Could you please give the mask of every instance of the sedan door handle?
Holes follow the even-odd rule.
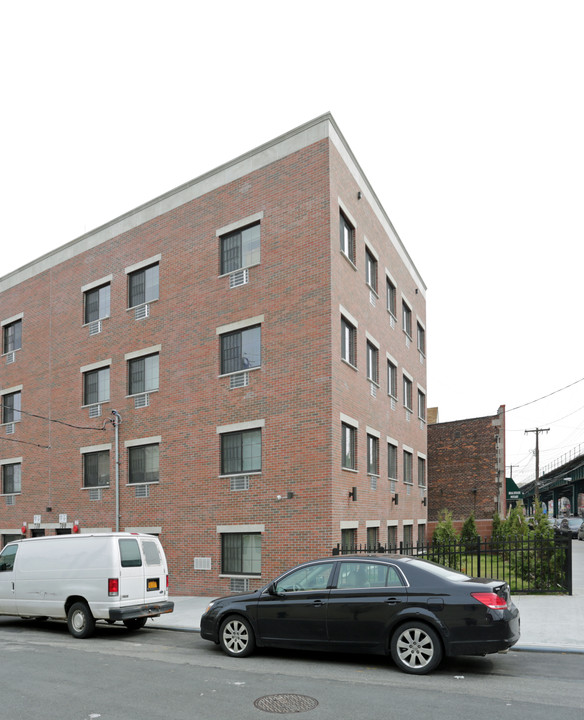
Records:
[[[398,598],[394,597],[387,598],[385,602],[390,605],[395,605],[400,603],[402,601]]]
[[[321,600],[316,600],[313,602],[313,606],[318,607],[325,605],[325,603]]]

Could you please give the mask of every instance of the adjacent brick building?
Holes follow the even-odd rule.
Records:
[[[0,319],[2,326],[0,460],[0,534],[4,542],[15,536],[80,531],[138,530],[159,534],[168,553],[173,594],[217,594],[244,587],[256,587],[292,563],[328,553],[336,543],[380,543],[425,539],[426,409],[425,285],[336,124],[328,113],[138,208],[0,279]]]
[[[442,423],[428,423],[428,517],[430,534],[442,510],[449,510],[452,514],[455,525],[459,530],[464,522],[473,512],[480,536],[490,536],[492,528],[492,518],[496,511],[504,518],[506,511],[505,456],[505,406],[500,406],[496,415]],[[437,417],[437,412],[432,409],[428,416]]]

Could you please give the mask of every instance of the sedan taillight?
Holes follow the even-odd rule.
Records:
[[[501,610],[508,608],[507,601],[503,597],[491,592],[478,592],[470,594],[474,598],[491,609]]]

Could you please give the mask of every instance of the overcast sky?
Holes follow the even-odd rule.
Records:
[[[1,228],[0,277],[127,211],[323,113],[331,111],[427,285],[428,405],[438,407],[441,422],[495,414],[500,403],[507,405],[507,463],[519,484],[533,478],[535,435],[524,430],[549,427],[539,438],[542,469],[584,441],[584,378],[581,301],[584,270],[583,204],[584,192],[584,3],[577,0],[480,2],[467,1],[321,0],[222,2],[104,0],[96,3],[45,1],[3,3],[0,12],[0,52],[2,93],[0,178]]]

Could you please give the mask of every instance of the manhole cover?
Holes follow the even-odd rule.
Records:
[[[279,694],[261,697],[254,702],[254,706],[263,711],[275,713],[297,713],[311,710],[318,706],[318,701],[313,698],[307,696],[295,694]]]

